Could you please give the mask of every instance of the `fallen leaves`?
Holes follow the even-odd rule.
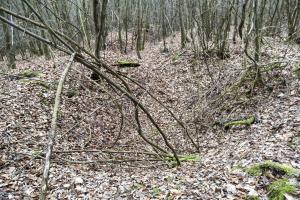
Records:
[[[120,69],[129,76],[134,78],[150,91],[169,108],[193,131],[199,122],[199,132],[193,134],[201,145],[201,161],[193,163],[185,162],[181,168],[170,169],[164,166],[159,166],[156,162],[139,166],[110,165],[104,166],[96,163],[88,165],[66,164],[52,164],[49,199],[79,198],[84,199],[205,199],[243,199],[247,196],[265,196],[265,190],[257,186],[258,180],[235,168],[239,166],[243,167],[269,159],[290,163],[295,167],[300,167],[299,133],[300,129],[300,112],[299,84],[294,78],[288,65],[281,75],[287,80],[287,86],[275,86],[271,94],[258,94],[254,104],[244,107],[238,106],[231,112],[224,111],[213,114],[213,108],[208,107],[208,101],[215,100],[225,87],[235,82],[243,70],[240,55],[233,55],[230,59],[221,61],[213,60],[207,66],[201,61],[194,63],[190,55],[181,55],[179,44],[175,43],[168,54],[161,54],[158,46],[148,46],[144,52],[148,56],[144,56],[139,68]],[[38,84],[30,84],[14,79],[0,77],[1,90],[0,97],[0,125],[1,139],[0,148],[1,152],[0,161],[0,198],[21,199],[38,197],[43,161],[39,158],[46,142],[49,128],[54,91],[51,87],[46,88]],[[83,70],[83,74],[73,71],[67,82],[60,115],[58,137],[55,148],[59,150],[81,149],[87,146],[92,149],[104,149],[114,141],[119,129],[120,116],[113,102],[122,103],[126,118],[132,116],[132,105],[128,104],[125,99],[112,100],[110,96],[91,83],[85,77],[89,72]],[[164,129],[175,146],[182,152],[187,152],[192,149],[188,144],[188,138],[182,135],[182,131],[164,110],[160,107],[143,91],[132,85],[132,89],[138,96],[141,102],[145,103]],[[50,85],[55,85],[62,67],[58,65],[67,59],[58,56],[54,61],[58,67],[54,69],[40,66],[51,66],[53,61],[45,61],[41,58],[34,59],[37,64],[25,62],[18,63],[18,68],[12,73],[17,74],[28,68],[43,73],[43,81]],[[226,132],[217,128],[212,129],[209,124],[219,119],[231,116],[246,116],[254,112],[260,121],[247,128],[235,128]],[[148,149],[135,134],[133,125],[127,122],[116,148]],[[65,155],[61,158],[73,160],[83,160],[110,159],[109,156],[96,153],[79,152]],[[120,55],[107,51],[107,59],[113,63],[117,60],[127,60],[134,57],[135,53],[127,55]],[[143,129],[148,136],[155,138],[157,134],[142,116]],[[275,57],[288,47],[284,44],[276,44],[279,51],[269,49],[267,53]],[[292,49],[288,56],[300,57],[297,49]],[[205,67],[210,67],[215,83],[213,83]],[[76,94],[71,99],[67,88],[76,90]],[[195,122],[196,114],[203,114],[199,121]],[[56,160],[62,155],[54,154]],[[81,70],[79,65],[76,69]]]

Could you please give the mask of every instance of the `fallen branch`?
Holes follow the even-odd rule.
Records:
[[[88,150],[89,149],[85,150],[84,149],[82,150],[75,150],[57,151],[53,151],[53,153],[62,154],[82,153],[95,153],[112,154],[134,154],[138,155],[138,154],[142,155],[157,156],[161,156],[161,157],[165,156],[164,154],[160,154],[149,152],[144,152],[138,151],[140,152],[130,151],[126,151],[108,150],[92,150],[94,149]]]
[[[87,164],[102,163],[104,164],[109,163],[116,164],[120,163],[135,162],[147,162],[145,161],[152,162],[165,161],[162,159],[148,159],[150,160],[144,159],[136,159],[118,160],[113,159],[107,160],[98,160],[84,161],[72,160],[64,159],[60,158],[59,160],[54,160],[53,162],[59,163],[63,163],[80,164]]]
[[[228,129],[233,126],[244,125],[249,126],[254,123],[256,119],[255,118],[254,116],[251,116],[245,119],[237,120],[235,120],[231,121],[224,124],[224,128],[227,129]]]
[[[49,139],[47,149],[45,163],[42,181],[41,186],[41,194],[40,199],[45,200],[46,198],[48,187],[49,172],[50,168],[51,158],[52,153],[56,135],[57,119],[62,90],[67,75],[71,67],[75,57],[76,53],[73,53],[70,60],[68,65],[63,72],[60,79],[57,89],[56,94],[54,107],[52,116],[51,127],[49,135]]]
[[[130,91],[127,83],[116,71],[111,68],[111,66],[104,61],[97,58],[97,56],[77,44],[65,35],[54,29],[37,13],[34,7],[30,4],[28,0],[24,0],[24,3],[27,5],[37,18],[40,22],[35,22],[27,18],[22,16],[18,16],[19,19],[26,21],[40,28],[47,30],[49,35],[49,39],[31,32],[20,26],[10,21],[5,18],[0,16],[0,20],[31,36],[40,41],[47,44],[69,55],[76,51],[85,53],[84,54],[76,53],[73,60],[82,64],[89,69],[93,71],[93,73],[98,74],[101,79],[105,81],[108,85],[119,93],[118,95],[123,95],[127,97],[135,106],[143,112],[151,123],[157,130],[159,134],[162,138],[164,143],[171,151],[173,155],[176,158],[178,166],[180,163],[176,151],[172,144],[168,141],[168,137],[153,117],[152,115],[145,105],[141,103],[137,97],[132,93]]]
[[[141,64],[136,62],[130,61],[118,61],[118,63],[113,65],[113,66],[117,66],[121,68],[126,68],[135,67],[139,67],[140,65]]]

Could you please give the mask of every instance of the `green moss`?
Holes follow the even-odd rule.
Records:
[[[256,119],[255,118],[254,116],[251,116],[243,120],[236,120],[225,123],[224,126],[225,129],[229,129],[231,126],[244,125],[250,126],[250,125],[254,123]]]
[[[262,173],[261,165],[255,165],[247,169],[246,170],[247,173],[253,176],[260,176]]]
[[[285,200],[285,194],[292,193],[296,192],[297,191],[297,187],[293,184],[290,183],[288,179],[281,179],[274,182],[270,185],[269,184],[268,189],[269,195],[268,195],[270,200]]]
[[[200,157],[197,155],[196,155],[190,154],[192,155],[180,156],[179,155],[179,160],[182,162],[196,162],[200,161]],[[177,162],[174,156],[167,156],[166,159],[168,163],[169,161],[169,164],[173,167],[177,166]]]
[[[247,169],[246,170],[247,173],[254,176],[258,176],[262,175],[265,171],[270,170],[274,171],[283,175],[290,176],[295,176],[299,174],[299,170],[292,167],[288,165],[270,161],[263,162],[265,163],[255,165]]]
[[[137,62],[124,60],[125,61],[118,61],[118,64],[116,64],[120,67],[124,67],[122,68],[129,67],[137,67],[141,65],[138,63]]]
[[[247,195],[245,200],[260,200],[259,196]]]
[[[182,162],[195,162],[200,161],[200,157],[197,155],[196,155],[190,154],[192,155],[188,155],[180,157],[179,160]]]

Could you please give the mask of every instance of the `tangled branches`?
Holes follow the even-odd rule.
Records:
[[[46,199],[49,172],[55,139],[56,133],[57,114],[59,109],[60,97],[65,79],[73,61],[79,63],[90,70],[104,81],[106,82],[108,86],[114,90],[116,95],[125,96],[134,106],[134,118],[138,134],[142,139],[146,143],[156,152],[150,155],[157,155],[158,158],[153,160],[160,160],[171,156],[176,161],[177,165],[180,165],[180,160],[176,150],[169,140],[168,136],[154,118],[147,108],[137,97],[132,91],[128,82],[132,83],[144,90],[169,113],[182,128],[185,135],[187,135],[191,143],[198,152],[198,146],[183,123],[165,106],[141,85],[132,79],[115,71],[108,63],[101,59],[95,54],[76,43],[69,37],[63,33],[53,28],[44,20],[42,15],[36,11],[35,7],[27,0],[23,0],[23,2],[30,10],[39,21],[38,22],[4,8],[0,6],[0,10],[20,20],[30,24],[36,28],[47,32],[48,37],[42,36],[25,28],[18,24],[9,20],[1,15],[0,20],[5,23],[45,44],[66,54],[71,56],[70,64],[67,67],[62,74],[57,90],[51,126],[47,148],[44,173],[42,184],[41,199]],[[140,119],[140,113],[141,111],[156,130],[163,142],[162,144],[158,144],[144,134],[142,129],[142,125]],[[128,159],[123,161],[124,162],[137,161],[137,159]],[[123,114],[122,116],[122,122],[119,134],[121,134],[123,123]],[[122,161],[117,160],[118,163]],[[114,163],[111,159],[110,162]]]

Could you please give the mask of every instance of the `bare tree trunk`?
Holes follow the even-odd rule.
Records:
[[[125,0],[125,16],[124,20],[125,36],[125,45],[124,52],[127,53],[128,41],[128,8],[129,10],[128,5],[129,7],[128,2],[128,0]]]
[[[13,47],[13,27],[8,28],[10,27],[5,23],[2,23],[3,33],[4,31],[5,44],[7,61],[8,63],[7,62],[8,67],[12,69],[16,68],[14,48]],[[0,16],[1,16],[5,17],[4,13],[1,10],[0,12]],[[12,15],[10,18],[10,21],[12,21]]]
[[[118,16],[117,15],[118,29],[118,37],[120,52],[123,53],[123,47],[122,32],[122,25],[120,17],[121,19],[121,4],[120,0],[116,0],[117,6],[116,4],[117,8]]]
[[[179,16],[180,29],[181,35],[181,48],[185,48],[186,44],[186,33],[184,25],[183,18],[182,8],[184,4],[184,1],[178,1],[178,6],[177,4]]]
[[[236,37],[238,30],[238,23],[239,7],[239,0],[234,0],[235,2],[235,8],[236,10],[234,18],[234,28],[233,39],[233,43],[236,44]]]
[[[168,52],[168,49],[166,44],[166,40],[167,34],[165,18],[166,12],[166,7],[165,0],[161,0],[160,2],[161,4],[161,17],[162,25],[161,23],[162,28],[163,44],[163,52]]]
[[[93,0],[93,13],[95,32],[96,36],[95,45],[95,54],[98,59],[100,58],[100,49],[104,48],[105,38],[104,33],[105,35],[105,28],[106,10],[108,0],[104,0],[102,1],[102,5],[100,21],[99,23],[99,14],[98,16],[99,8],[99,0]],[[91,78],[94,80],[99,80],[100,78],[96,73],[92,73]]]
[[[246,18],[246,10],[249,0],[245,0],[244,4],[243,2],[242,10],[242,14],[240,24],[238,29],[240,38],[242,39],[243,37],[243,30]]]
[[[142,43],[141,38],[142,40],[141,35],[142,29],[141,25],[142,27],[141,11],[142,7],[141,4],[141,0],[138,0],[137,21],[137,31],[136,52],[139,59],[142,59],[140,52],[141,48],[142,50],[141,46],[141,44],[142,46],[141,41]]]

